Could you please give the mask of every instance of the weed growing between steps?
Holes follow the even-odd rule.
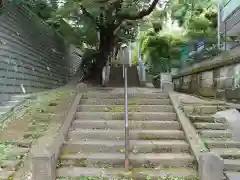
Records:
[[[104,112],[124,112],[124,106],[109,106],[103,109],[101,110]],[[134,107],[128,106],[128,112],[140,112],[137,107]],[[128,105],[130,105],[129,103]]]

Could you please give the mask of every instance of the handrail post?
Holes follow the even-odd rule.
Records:
[[[128,169],[129,165],[129,151],[128,153],[129,149],[129,130],[128,113],[128,98],[127,81],[127,67],[123,66],[124,78],[124,113],[125,119],[124,117],[125,121],[125,168]]]
[[[130,42],[128,47],[126,44],[125,44],[121,46],[122,48],[121,52],[122,60],[123,70],[124,88],[124,111],[125,129],[125,162],[124,164],[126,169],[130,168],[129,167],[129,129],[128,112],[128,95],[127,78],[127,67],[130,66],[131,66],[131,44]]]

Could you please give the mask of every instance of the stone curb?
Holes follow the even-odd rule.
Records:
[[[55,180],[56,178],[56,170],[58,158],[60,151],[61,148],[67,137],[68,130],[70,127],[75,117],[76,110],[86,88],[85,87],[81,87],[80,88],[81,84],[79,84],[75,87],[78,88],[83,89],[83,92],[77,92],[70,106],[64,122],[57,134],[53,137],[49,137],[49,141],[45,142],[41,142],[39,143],[40,145],[33,148],[30,153],[32,170],[32,174],[33,180]],[[44,145],[42,147],[41,144],[42,144]],[[47,145],[45,144],[48,143]]]
[[[224,165],[224,161],[220,156],[216,155],[215,154],[211,152],[206,152],[208,153],[204,153],[200,156],[199,163],[199,169],[198,167],[199,173],[199,180],[220,180],[224,179],[224,173],[223,175]]]
[[[180,106],[179,100],[175,94],[170,92],[169,95],[170,98],[172,102],[172,104],[179,120],[182,126],[182,128],[185,134],[187,142],[189,143],[192,151],[197,161],[199,162],[201,151],[206,151],[207,149],[200,137],[196,131],[194,127],[190,121],[186,116],[184,112],[179,108]]]

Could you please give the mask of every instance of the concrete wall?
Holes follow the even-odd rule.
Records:
[[[81,62],[81,57],[77,54],[82,54],[82,52],[74,47],[67,44],[62,37],[53,31],[50,27],[45,24],[33,13],[28,9],[22,6],[11,4],[5,8],[0,17],[0,102],[9,99],[9,96],[13,94],[29,93],[42,91],[58,87],[67,83],[67,82],[76,72]]]
[[[175,90],[178,91],[195,94],[208,97],[212,97],[220,99],[234,100],[240,101],[240,47],[237,47],[210,60],[199,63],[193,66],[180,71],[178,75],[173,76],[173,79]]]

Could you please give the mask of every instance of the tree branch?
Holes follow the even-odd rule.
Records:
[[[146,9],[145,9],[141,11],[136,14],[121,14],[120,16],[122,19],[133,20],[141,19],[145,16],[149,15],[154,9],[159,1],[160,0],[153,0],[152,4]]]
[[[100,25],[96,18],[89,12],[88,12],[84,6],[82,4],[80,7],[84,15],[85,15],[91,19],[96,23],[97,27],[101,26]]]
[[[121,25],[125,23],[125,21],[134,20],[141,19],[145,16],[149,15],[154,9],[159,1],[160,0],[154,0],[151,5],[150,5],[148,9],[145,9],[141,11],[136,14],[117,14],[116,16],[117,22],[114,27],[114,29],[113,27],[115,33],[119,30]],[[169,2],[171,0],[167,1]]]

